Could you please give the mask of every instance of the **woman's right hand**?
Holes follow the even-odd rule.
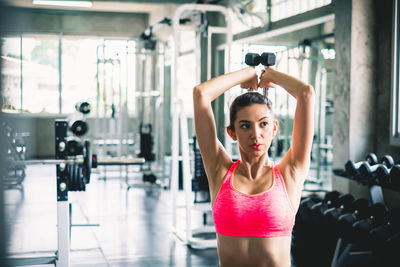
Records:
[[[258,77],[256,73],[256,71],[254,71],[254,75],[249,79],[246,81],[240,84],[240,87],[244,89],[258,90]]]

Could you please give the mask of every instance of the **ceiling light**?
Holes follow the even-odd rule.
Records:
[[[71,0],[70,1],[52,0],[34,0],[31,2],[35,5],[46,5],[59,6],[78,7],[92,7],[92,1]]]

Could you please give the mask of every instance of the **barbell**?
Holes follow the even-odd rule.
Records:
[[[58,165],[61,170],[66,170],[68,174],[68,191],[84,191],[86,186],[90,181],[91,169],[95,168],[99,165],[139,165],[145,163],[145,159],[141,157],[137,158],[129,157],[110,157],[98,158],[96,154],[91,154],[90,142],[86,140],[83,146],[83,155],[70,156],[64,159],[41,159],[19,160],[14,160],[9,162],[10,165],[18,166],[37,165]],[[60,150],[65,150],[65,143],[60,141]]]
[[[84,156],[80,155],[79,156],[75,156],[65,159],[34,159],[28,160],[10,161],[11,164],[20,166],[23,165],[63,165],[61,164],[68,165],[84,165]],[[96,154],[92,154],[92,165],[95,160],[97,165],[130,165],[141,164],[145,163],[145,159],[141,157],[136,158],[130,157],[109,157],[97,158]]]

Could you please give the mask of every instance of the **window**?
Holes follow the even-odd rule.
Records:
[[[400,44],[399,39],[400,35],[400,31],[399,27],[400,21],[399,0],[394,0],[393,25],[393,40],[392,73],[392,109],[391,116],[392,114],[391,125],[391,138],[390,143],[393,145],[400,146],[400,99],[400,83],[399,78],[400,51]]]
[[[1,77],[3,92],[3,109],[12,112],[17,112],[21,110],[22,105],[21,90],[21,66],[20,62],[21,56],[21,37],[7,37],[1,39],[2,53],[1,55],[2,59],[2,70]]]
[[[127,101],[129,111],[136,106],[133,100],[129,101],[127,86],[132,87],[132,75],[127,73],[127,40],[107,40],[97,37],[83,37],[34,34],[1,38],[2,75],[3,99],[3,105],[2,110],[6,112],[37,113],[75,113],[75,104],[82,101],[89,101],[94,112],[107,113],[111,113],[111,107],[119,107]],[[134,63],[130,67],[134,69]]]
[[[314,9],[330,4],[333,0],[306,0],[308,1],[302,0],[271,0],[271,21],[275,21],[283,19],[292,16]]]
[[[73,113],[75,110],[75,103],[82,101],[87,101],[92,104],[96,103],[96,88],[97,84],[96,79],[96,69],[97,59],[96,50],[102,40],[95,38],[69,37],[63,37],[62,46],[62,113]]]
[[[2,51],[2,83],[4,89],[3,96],[3,105],[2,110],[6,112],[50,113],[57,113],[59,109],[59,65],[58,67],[59,42],[58,37],[53,35],[37,35],[33,36],[7,37],[1,39]]]
[[[59,43],[58,37],[53,35],[54,36],[37,36],[27,37],[25,35],[22,39],[22,88],[23,110],[32,113],[55,113],[59,112],[59,61],[58,57]]]

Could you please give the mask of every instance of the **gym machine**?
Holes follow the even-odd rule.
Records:
[[[145,158],[97,158],[97,155],[91,153],[90,141],[85,140],[83,145],[75,139],[70,139],[69,133],[71,126],[68,120],[55,120],[55,159],[33,160],[11,160],[7,163],[12,166],[18,166],[23,168],[29,165],[56,165],[57,189],[57,231],[58,249],[55,257],[28,258],[20,259],[11,258],[10,262],[18,263],[18,265],[30,265],[53,264],[57,266],[65,267],[69,266],[70,240],[70,209],[68,199],[68,191],[86,191],[86,185],[90,183],[91,169],[101,165],[140,165],[145,162]]]
[[[164,163],[165,148],[164,146],[165,140],[164,111],[164,77],[165,55],[165,44],[153,36],[152,27],[149,30],[144,32],[138,37],[132,38],[131,42],[135,45],[126,51],[128,56],[133,55],[135,79],[135,93],[134,97],[137,108],[138,116],[140,149],[137,156],[146,158],[146,163],[141,168],[143,184],[147,185],[146,194],[154,194],[158,190],[167,186],[166,177]],[[128,183],[128,190],[132,186]]]
[[[125,53],[126,48],[122,46],[117,46],[113,40],[105,40],[102,44],[97,47],[97,71],[96,75],[97,83],[97,94],[95,114],[94,133],[94,138],[93,143],[95,152],[101,156],[113,156],[117,157],[129,154],[128,149],[134,146],[133,136],[129,136],[129,131],[126,126],[130,124],[128,120],[128,102],[127,82],[123,85],[123,80],[127,64],[126,60],[123,56]],[[107,171],[103,168],[104,173]],[[103,175],[105,180],[106,174]]]
[[[26,157],[26,145],[23,137],[29,136],[29,133],[18,133],[14,131],[11,127],[4,122],[2,122],[2,129],[5,133],[2,135],[6,137],[7,151],[7,156],[6,156],[8,160],[24,160]],[[4,188],[9,189],[18,189],[22,190],[22,185],[26,175],[25,172],[25,166],[12,166],[8,165],[7,169],[3,175],[3,182]]]
[[[172,106],[172,150],[171,185],[173,216],[173,223],[172,221],[173,232],[179,240],[181,240],[190,247],[197,249],[216,248],[217,244],[215,230],[214,226],[203,225],[202,227],[192,228],[192,211],[195,210],[205,213],[211,211],[211,206],[209,202],[205,203],[194,203],[193,195],[191,187],[192,179],[191,171],[189,142],[187,120],[185,113],[183,100],[178,97],[178,58],[180,54],[180,35],[182,31],[195,31],[196,35],[195,55],[196,59],[196,83],[200,83],[201,79],[200,60],[200,54],[201,40],[202,36],[207,37],[207,79],[211,79],[211,39],[214,34],[223,34],[226,36],[225,57],[225,72],[229,72],[230,60],[230,48],[232,40],[231,23],[230,16],[227,8],[222,6],[202,4],[185,4],[178,7],[172,19],[173,35],[174,44],[173,49],[173,58],[171,67],[172,79],[171,84]],[[206,12],[218,12],[222,14],[227,22],[225,27],[210,26],[205,19]],[[182,159],[184,199],[184,205],[178,205],[177,197],[179,186],[179,161]],[[184,208],[186,217],[184,228],[177,225],[177,213],[179,208]],[[195,25],[189,26],[180,24],[189,13],[197,19],[193,19]],[[211,240],[205,237],[212,235]],[[232,150],[227,146],[227,152]],[[178,152],[181,147],[181,154]]]

